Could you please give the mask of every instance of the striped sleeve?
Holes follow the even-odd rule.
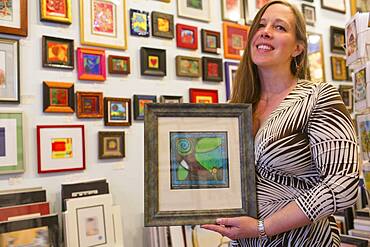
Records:
[[[357,195],[358,181],[358,177],[357,146],[355,133],[351,118],[343,103],[337,90],[330,84],[325,83],[317,86],[315,95],[316,104],[309,118],[307,128],[307,132],[311,148],[312,160],[320,176],[320,180],[318,184],[302,194],[296,199],[296,203],[311,221],[315,221],[332,214],[337,211],[349,207],[355,203]]]

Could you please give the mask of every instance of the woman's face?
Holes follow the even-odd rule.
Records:
[[[290,69],[290,65],[292,58],[298,55],[303,49],[301,45],[297,45],[295,25],[296,20],[292,10],[287,6],[280,4],[274,4],[266,9],[260,21],[258,29],[252,39],[251,48],[251,55],[253,63],[257,65],[259,69],[267,68],[280,69]]]

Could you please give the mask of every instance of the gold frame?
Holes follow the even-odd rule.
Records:
[[[67,5],[67,16],[65,17],[57,17],[47,16],[46,11],[46,0],[40,0],[40,20],[43,21],[49,21],[54,22],[67,24],[71,24],[72,22],[72,9],[71,0],[65,0],[65,1]]]
[[[324,82],[326,81],[326,74],[324,56],[323,42],[323,38],[322,34],[311,32],[307,32],[308,43],[309,42],[309,36],[312,35],[318,35],[320,38],[319,43],[320,47],[320,51],[319,52],[321,56],[321,64],[322,74],[322,78],[311,78],[311,74],[310,69],[311,65],[309,63],[308,66],[308,75],[310,80],[317,82],[317,81]],[[310,60],[310,56],[311,54],[307,52],[308,54],[308,63]],[[313,52],[316,53],[318,52]]]

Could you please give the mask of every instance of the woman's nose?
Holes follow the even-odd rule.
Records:
[[[269,26],[266,26],[260,30],[260,37],[263,38],[271,38],[272,35],[271,34]]]

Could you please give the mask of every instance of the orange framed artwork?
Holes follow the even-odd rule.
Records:
[[[248,35],[249,30],[249,26],[232,23],[227,22],[223,22],[223,30],[224,52],[224,57],[232,59],[239,60],[242,58],[243,53],[246,46]]]

